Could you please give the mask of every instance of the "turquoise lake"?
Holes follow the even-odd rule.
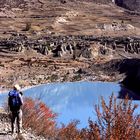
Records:
[[[112,93],[117,97],[119,101],[122,96],[123,92],[127,92],[133,99],[137,99],[138,98],[139,99],[132,102],[140,105],[139,97],[134,95],[136,94],[124,88],[119,84],[118,83],[104,82],[68,82],[66,83],[59,83],[45,84],[34,87],[24,90],[23,91],[25,97],[39,98],[48,106],[55,112],[59,115],[58,116],[56,120],[58,123],[58,127],[62,123],[67,124],[73,120],[79,120],[80,122],[81,123],[77,126],[80,128],[86,127],[88,123],[88,119],[90,118],[96,121],[96,117],[95,113],[94,108],[95,105],[100,103],[101,96],[103,96],[107,103],[109,99],[109,98],[112,94]],[[2,106],[4,102],[6,102],[8,93],[3,93],[5,94],[0,94],[0,105]],[[140,114],[140,108],[136,109],[136,113]]]

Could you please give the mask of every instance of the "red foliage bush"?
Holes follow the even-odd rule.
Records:
[[[56,114],[55,114],[44,104],[38,101],[33,101],[32,99],[26,98],[25,103],[23,107],[24,119],[24,127],[29,128],[30,128],[35,131],[38,135],[42,135],[46,138],[50,138],[53,140],[139,140],[140,138],[140,119],[139,115],[134,115],[134,112],[137,107],[137,105],[132,105],[132,101],[127,100],[129,99],[122,100],[118,102],[112,95],[110,98],[108,105],[102,97],[101,100],[101,105],[95,106],[96,113],[97,117],[97,121],[89,120],[89,126],[86,128],[81,129],[77,129],[77,124],[79,123],[78,121],[74,121],[65,126],[64,124],[61,128],[56,128],[56,124],[55,120]]]
[[[24,113],[23,120],[23,127],[26,128],[31,128],[37,135],[41,135],[46,137],[50,137],[54,135],[53,133],[54,133],[56,123],[55,120],[56,114],[51,111],[45,104],[37,100],[33,100],[30,98],[25,98],[25,99],[24,103],[25,102],[23,106],[23,115]]]
[[[91,120],[89,120],[89,124],[88,128],[85,128],[81,130],[77,130],[76,125],[76,123],[70,123],[69,125],[62,128],[61,127],[61,131],[59,131],[59,136],[60,140],[62,139],[67,140],[140,140],[140,119],[139,115],[134,115],[134,112],[137,107],[137,105],[132,105],[132,101],[127,100],[129,99],[122,100],[118,102],[115,100],[117,99],[112,96],[110,98],[109,103],[108,105],[102,97],[101,101],[101,105],[95,106],[96,113],[97,117],[97,121],[96,122]]]
[[[134,112],[137,107],[137,105],[132,105],[132,101],[130,101],[126,98],[127,99],[122,100],[117,103],[116,98],[113,97],[113,94],[110,98],[109,104],[107,106],[107,104],[103,98],[101,100],[101,106],[96,106],[95,108],[97,115],[98,118],[97,123],[101,138],[107,140],[105,139],[114,140],[135,140],[138,136],[138,130],[139,132],[138,126],[140,126],[140,123],[138,122],[139,118],[139,115],[134,115]]]
[[[76,129],[78,128],[76,127],[79,122],[80,121],[74,121],[72,122],[65,126],[66,125],[61,125],[63,126],[59,129],[58,130],[57,138],[60,140],[80,140],[80,130]]]

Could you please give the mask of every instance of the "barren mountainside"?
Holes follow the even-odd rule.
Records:
[[[118,66],[122,63],[124,59],[136,59],[140,58],[140,18],[139,14],[125,9],[118,6],[120,1],[115,1],[117,5],[116,5],[110,0],[66,0],[1,0],[0,3],[0,79],[0,83],[1,85],[0,90],[4,88],[11,87],[13,83],[17,82],[24,86],[28,86],[40,84],[48,82],[53,82],[76,81],[80,80],[115,81],[123,79],[125,74],[119,74]]]
[[[138,0],[81,0],[79,1],[89,2],[93,2],[97,3],[108,4],[112,2],[122,7],[130,9],[130,10],[134,10],[135,12],[135,10],[140,11],[140,1]],[[42,0],[37,0],[39,1],[33,0],[30,1],[26,0],[1,0],[0,3],[0,7],[3,7],[7,5],[11,5],[9,6],[14,8],[21,7],[22,7],[29,4],[29,3],[36,2],[43,3]],[[54,2],[58,2],[56,1],[63,3],[63,4],[68,2],[69,1],[76,1],[74,0],[53,0]]]

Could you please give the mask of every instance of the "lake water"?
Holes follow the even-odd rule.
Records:
[[[70,121],[75,120],[79,120],[80,122],[81,123],[77,126],[80,128],[86,127],[88,123],[88,119],[90,118],[96,120],[96,117],[94,109],[95,104],[99,104],[100,102],[101,97],[102,95],[107,102],[108,102],[109,98],[112,94],[113,93],[116,97],[123,98],[123,96],[121,96],[122,92],[128,91],[126,92],[129,93],[130,97],[133,97],[133,99],[139,99],[139,97],[134,95],[134,93],[126,89],[121,87],[118,83],[104,82],[70,82],[68,83],[60,83],[46,84],[34,87],[23,91],[24,95],[24,96],[29,97],[35,98],[39,98],[48,106],[55,112],[58,113],[57,121],[59,125],[59,127],[61,123],[68,124]],[[7,94],[0,94],[0,105],[2,105],[4,101],[7,97]],[[140,113],[140,108],[136,109],[136,113]],[[139,100],[135,101],[133,102],[136,103],[140,105]]]

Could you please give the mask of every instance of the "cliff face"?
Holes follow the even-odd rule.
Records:
[[[130,10],[132,10],[140,12],[140,0],[116,0],[115,3],[120,6],[126,8]]]

